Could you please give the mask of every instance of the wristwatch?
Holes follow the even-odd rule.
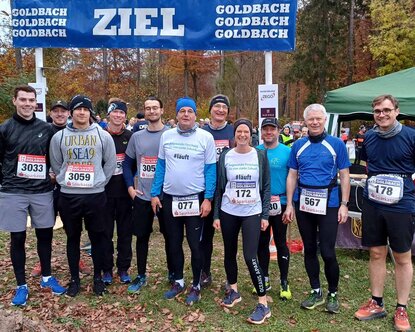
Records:
[[[345,206],[348,207],[349,207],[349,201],[341,201],[340,204]]]

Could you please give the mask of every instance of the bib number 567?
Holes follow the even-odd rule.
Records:
[[[305,201],[304,201],[306,205],[313,206],[318,206],[320,202],[320,199],[315,198],[305,197]]]

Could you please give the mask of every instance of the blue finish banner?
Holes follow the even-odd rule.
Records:
[[[98,1],[80,0],[12,0],[12,25],[13,43],[15,47],[24,47],[131,48],[185,49],[192,50],[234,50],[293,51],[295,46],[295,30],[297,6],[297,0],[207,0],[203,1],[191,0],[119,0],[115,1],[103,0]]]

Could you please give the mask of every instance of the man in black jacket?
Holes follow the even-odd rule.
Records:
[[[66,290],[51,274],[51,259],[53,228],[55,221],[53,206],[52,186],[49,174],[48,150],[53,131],[50,125],[36,118],[35,111],[37,105],[36,98],[36,90],[29,86],[19,86],[15,88],[13,100],[16,111],[13,116],[0,126],[0,161],[2,165],[2,182],[0,190],[0,229],[10,233],[11,240],[10,253],[17,284],[16,292],[11,304],[17,306],[25,306],[29,292],[25,277],[25,263],[26,259],[25,248],[27,216],[29,214],[31,218],[31,225],[36,231],[38,255],[41,263],[42,277],[40,284],[41,288],[48,288],[56,295],[64,294]]]
[[[117,255],[116,264],[119,278],[121,283],[130,283],[131,279],[128,273],[131,264],[132,254],[132,202],[123,178],[123,171],[122,164],[125,158],[125,154],[132,132],[126,129],[125,122],[127,114],[127,104],[119,98],[111,98],[109,102],[108,112],[109,122],[106,129],[113,139],[115,146],[117,162],[117,166],[111,178],[105,188],[107,197],[105,221],[105,253],[104,257],[103,278],[104,283],[108,285],[112,283],[113,279],[112,269],[114,264],[113,260],[114,250],[113,238],[115,223],[117,228]]]

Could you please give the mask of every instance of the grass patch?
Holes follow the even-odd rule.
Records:
[[[243,261],[242,246],[239,247],[238,263],[239,267],[238,285],[243,299],[241,303],[230,310],[224,310],[218,305],[224,294],[223,287],[226,278],[223,266],[223,246],[220,233],[215,234],[214,252],[212,264],[213,283],[211,287],[202,291],[202,301],[189,308],[184,304],[185,294],[174,300],[163,300],[163,294],[168,288],[163,239],[155,222],[155,230],[151,237],[148,272],[148,285],[137,295],[127,295],[127,285],[120,284],[118,278],[114,275],[114,283],[108,287],[109,293],[102,298],[96,297],[92,291],[92,276],[84,276],[81,281],[81,294],[75,298],[57,297],[41,291],[38,278],[28,278],[30,293],[27,307],[21,309],[26,317],[41,321],[49,330],[64,331],[250,331],[256,330],[267,331],[392,331],[392,318],[395,304],[394,275],[392,262],[387,262],[387,275],[384,298],[388,316],[384,319],[368,322],[359,322],[353,318],[353,314],[370,295],[368,276],[368,252],[360,250],[337,250],[340,267],[339,297],[341,302],[341,312],[335,316],[324,312],[324,306],[311,311],[300,309],[300,303],[307,295],[310,289],[301,253],[291,255],[289,278],[293,299],[283,303],[279,298],[279,273],[277,263],[273,260],[270,265],[270,274],[272,289],[269,294],[272,316],[264,326],[256,327],[247,323],[246,319],[256,305],[256,297],[251,294],[252,285],[248,271]],[[0,264],[2,272],[0,276],[0,302],[8,309],[15,283],[9,256],[9,234],[0,233]],[[53,247],[54,248],[52,265],[54,273],[64,285],[69,281],[69,270],[67,265],[64,233],[62,229],[55,231]],[[37,261],[35,233],[29,230],[27,242],[27,276]],[[187,286],[191,281],[191,272],[188,246],[185,240],[184,245],[186,256],[184,276]],[[321,276],[322,286],[326,295],[327,285],[321,263]],[[130,272],[134,278],[136,274],[136,260],[134,256]],[[408,309],[411,317],[415,314],[411,301]],[[91,266],[91,258],[83,254],[82,258]],[[293,232],[294,239],[298,236],[294,225]]]

